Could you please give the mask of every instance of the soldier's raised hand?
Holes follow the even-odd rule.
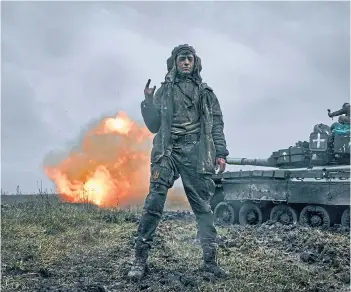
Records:
[[[154,94],[156,89],[156,86],[152,87],[154,88],[149,88],[149,87],[151,80],[152,79],[149,79],[146,85],[144,90],[145,100],[148,102],[152,103],[153,101]]]

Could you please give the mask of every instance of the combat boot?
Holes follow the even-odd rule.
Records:
[[[150,245],[146,243],[140,242],[142,241],[137,241],[136,243],[135,254],[135,258],[132,266],[128,274],[128,278],[132,279],[133,280],[141,280],[144,276],[147,268],[147,264],[148,254],[150,249]]]
[[[226,270],[218,266],[217,261],[217,251],[216,247],[213,243],[212,245],[207,245],[203,246],[203,259],[204,261],[202,269],[203,271],[211,273],[218,277],[224,278],[225,277],[229,276],[229,272]]]

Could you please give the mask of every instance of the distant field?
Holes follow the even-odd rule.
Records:
[[[331,229],[327,231],[296,226],[283,226],[271,223],[256,227],[233,226],[229,228],[218,227],[219,239],[219,263],[231,272],[229,279],[219,279],[198,271],[201,261],[201,248],[194,242],[196,235],[196,224],[192,215],[186,212],[166,212],[160,224],[150,257],[149,272],[141,283],[131,283],[126,278],[134,253],[133,246],[140,214],[140,210],[102,209],[86,204],[66,204],[59,202],[57,196],[2,196],[1,223],[2,272],[1,291],[178,291],[222,291],[251,292],[339,291],[349,291],[350,275],[350,233],[344,229]]]
[[[39,200],[48,200],[54,202],[59,202],[60,200],[59,196],[54,194],[50,195],[39,195],[35,194],[31,195],[30,194],[28,195],[1,195],[1,203],[4,204],[11,204],[22,203],[31,202],[35,201],[36,202]]]
[[[33,195],[29,194],[27,195],[1,195],[1,204],[14,204],[19,203],[36,202],[41,201],[46,202],[44,201],[53,202],[62,202],[58,194],[53,194],[49,195],[43,194],[45,195],[33,194]],[[173,195],[171,201],[168,197],[165,206],[165,210],[169,210],[173,211],[180,210],[191,210],[189,205],[185,198],[185,195],[181,195]],[[142,208],[143,204],[143,201],[138,204],[133,204],[132,207],[138,208]]]

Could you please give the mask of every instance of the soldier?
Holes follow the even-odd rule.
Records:
[[[330,117],[339,116],[338,121],[339,123],[344,124],[350,124],[350,104],[348,103],[344,103],[341,109],[337,111],[331,113],[329,109],[328,112],[328,116]]]
[[[221,108],[218,100],[212,89],[205,83],[203,83],[200,74],[202,68],[201,59],[197,56],[194,48],[186,44],[174,48],[167,62],[167,73],[161,87],[155,92],[156,86],[149,88],[150,82],[149,78],[144,91],[145,100],[141,102],[141,110],[144,121],[149,130],[155,134],[151,156],[151,172],[149,193],[145,200],[144,211],[138,227],[135,251],[135,259],[132,267],[127,277],[140,280],[145,272],[147,260],[153,237],[162,215],[166,198],[168,191],[177,179],[181,177],[187,198],[196,217],[201,245],[203,250],[204,270],[223,277],[228,273],[218,266],[216,260],[216,230],[214,226],[214,219],[209,202],[215,191],[215,185],[211,177],[219,166],[219,173],[224,172],[226,165],[226,158],[229,154],[223,130],[224,126]]]

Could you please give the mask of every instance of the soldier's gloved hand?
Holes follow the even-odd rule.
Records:
[[[333,117],[331,113],[331,111],[332,110],[328,109],[328,115],[329,117]]]
[[[221,158],[216,158],[216,170],[217,170],[219,166],[219,169],[218,174],[219,174],[223,173],[226,167],[226,163],[225,159]]]
[[[149,88],[149,87],[151,80],[152,79],[149,79],[146,85],[144,90],[144,94],[146,102],[151,103],[153,102],[154,93],[155,93],[156,86],[152,87],[154,88]]]

